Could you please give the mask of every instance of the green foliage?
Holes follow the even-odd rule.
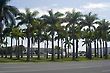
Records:
[[[97,40],[98,43],[99,39],[101,41],[106,42],[110,41],[110,22],[104,19],[100,20],[97,16],[97,14],[93,14],[92,12],[89,13],[84,15],[80,12],[78,12],[74,10],[71,12],[67,12],[64,14],[60,12],[55,12],[54,14],[53,10],[49,10],[47,15],[43,15],[40,17],[38,17],[39,12],[35,10],[36,11],[32,11],[28,8],[25,9],[25,12],[19,12],[19,11],[16,7],[12,6],[11,6],[7,4],[10,0],[0,0],[0,46],[4,45],[3,44],[7,45],[8,43],[4,41],[6,37],[16,38],[18,41],[20,36],[22,39],[27,38],[28,38],[28,52],[27,52],[29,55],[30,45],[30,38],[32,43],[32,44],[38,42],[38,44],[45,41],[52,41],[52,54],[54,58],[54,46],[57,50],[59,47],[55,47],[54,42],[56,40],[60,41],[61,40],[63,41],[63,45],[68,45],[68,49],[69,48],[73,45],[73,49],[75,44],[74,41],[75,40],[83,39],[85,40],[81,42],[85,43],[83,45],[87,44],[87,47],[89,47],[91,43]],[[79,58],[75,60],[88,60],[84,58],[83,58]],[[21,26],[24,25],[27,27],[22,29]],[[63,23],[67,23],[67,25],[63,26],[62,25]],[[70,60],[70,58],[66,59],[62,59],[65,60]],[[17,48],[18,49],[22,50],[23,49]],[[106,44],[106,48],[107,50],[107,46]],[[61,61],[63,60],[59,60],[57,61]],[[6,49],[5,49],[5,50],[10,51]],[[3,27],[4,25],[5,27],[5,28]],[[12,44],[12,39],[11,42]],[[17,24],[16,22],[17,20]],[[72,42],[73,40],[73,44]],[[11,50],[13,49],[9,49]],[[8,58],[7,60],[9,60]],[[97,25],[99,26],[96,26]]]

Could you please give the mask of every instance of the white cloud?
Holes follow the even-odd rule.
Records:
[[[110,6],[110,4],[108,3],[90,3],[85,5],[84,4],[83,8],[88,9],[100,9],[109,8]]]
[[[46,7],[45,9],[43,7],[42,9],[38,8],[30,8],[30,10],[31,12],[36,11],[40,12],[39,13],[39,17],[40,16],[44,14],[48,14],[46,10],[45,11]],[[25,10],[26,9],[19,9],[21,13],[22,11],[24,14]]]
[[[82,11],[80,9],[74,8],[68,8],[64,7],[66,8],[60,8],[52,9],[56,12],[57,11],[64,13],[68,11],[72,12],[72,10],[78,11]]]
[[[48,14],[48,12],[51,8],[45,7],[40,7],[36,8],[30,8],[31,11],[33,11],[37,10],[39,12],[39,16],[46,14]],[[64,13],[68,11],[70,11],[70,12],[74,9],[76,11],[82,11],[80,9],[74,8],[69,8],[66,7],[62,8],[53,8],[52,7],[53,12],[57,12],[58,11],[62,13]],[[25,9],[20,9],[19,8],[20,12],[25,12]]]

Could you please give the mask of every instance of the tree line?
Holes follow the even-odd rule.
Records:
[[[17,59],[19,59],[21,55],[21,59],[23,56],[21,47],[17,47],[18,46],[20,45],[20,39],[22,39],[22,46],[23,44],[23,40],[26,39],[27,39],[27,61],[29,61],[31,57],[30,51],[32,50],[30,48],[31,44],[36,43],[38,44],[37,51],[37,58],[39,59],[41,58],[40,53],[40,43],[42,42],[46,42],[46,50],[47,48],[46,59],[48,59],[49,58],[48,53],[49,40],[52,44],[51,53],[51,60],[54,60],[55,58],[55,46],[54,41],[57,41],[57,59],[63,58],[68,56],[67,50],[71,47],[73,51],[72,54],[72,60],[79,57],[78,56],[79,40],[82,39],[84,40],[82,46],[85,45],[86,45],[86,57],[90,59],[92,59],[93,58],[92,53],[93,55],[92,48],[94,48],[94,57],[98,57],[107,59],[108,57],[108,53],[107,42],[109,42],[110,41],[109,37],[110,37],[109,29],[110,23],[108,20],[104,19],[99,19],[97,15],[98,14],[94,14],[91,12],[87,14],[83,14],[80,12],[73,10],[72,12],[68,12],[70,11],[64,13],[58,12],[53,12],[53,10],[49,10],[48,13],[48,15],[43,15],[40,17],[38,16],[39,12],[35,10],[36,11],[32,11],[28,8],[25,9],[25,12],[20,12],[16,7],[6,4],[11,0],[0,0],[0,46],[2,46],[4,44],[6,46],[5,49],[1,47],[0,52],[1,53],[1,57],[3,57],[4,54],[7,59],[7,55],[9,54],[11,59],[13,56],[13,48],[12,50],[13,44],[13,39],[16,39],[16,49],[15,50],[16,55]],[[7,37],[10,37],[11,39],[11,48],[8,49]],[[26,28],[22,28],[23,24]],[[64,27],[63,23],[67,23],[66,24]],[[65,55],[63,55],[63,50],[65,53]],[[94,47],[91,45],[94,44]],[[61,43],[61,47],[60,45]]]

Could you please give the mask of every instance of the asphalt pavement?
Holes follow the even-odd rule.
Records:
[[[105,60],[101,61],[96,61],[80,62],[62,62],[64,63],[56,62],[40,63],[25,63],[21,64],[23,63],[15,64],[16,63],[12,64],[13,63],[0,64],[0,73],[110,73],[110,60]]]

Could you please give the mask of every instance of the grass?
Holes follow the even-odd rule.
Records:
[[[88,59],[84,57],[80,57],[74,60],[71,59],[73,58],[66,58],[60,59],[56,59],[53,61],[52,61],[49,59],[42,58],[39,60],[36,58],[32,58],[29,62],[35,63],[48,62],[68,62],[77,61],[75,62],[79,61],[77,62],[82,61],[91,61],[91,60]],[[7,58],[0,58],[0,63],[28,63],[26,60],[26,58],[21,58],[18,60],[15,58],[11,59]],[[102,60],[106,60],[104,58],[93,58],[92,60],[93,61]],[[109,58],[107,60],[110,60],[110,56]]]

